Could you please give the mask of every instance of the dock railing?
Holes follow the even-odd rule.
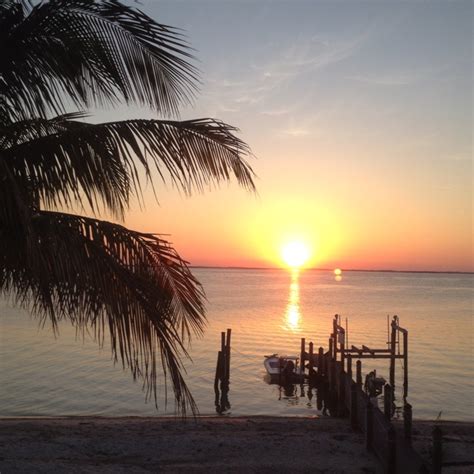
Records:
[[[353,359],[357,359],[357,355],[337,360],[338,351],[336,338],[333,339],[331,350],[324,354],[324,366],[329,368],[327,380],[329,393],[336,398],[334,406],[337,407],[337,414],[341,416],[348,414],[352,428],[363,431],[366,438],[366,447],[378,457],[382,464],[384,471],[390,474],[401,473],[427,473],[429,470],[420,456],[413,448],[411,444],[411,406],[405,401],[404,415],[408,414],[401,432],[397,431],[391,420],[391,416],[393,404],[393,388],[387,383],[385,389],[386,393],[383,410],[379,408],[377,403],[363,391],[361,380],[361,363],[357,362],[356,381],[352,377],[352,365]],[[347,365],[350,376],[343,365]]]

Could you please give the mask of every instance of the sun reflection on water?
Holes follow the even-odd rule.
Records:
[[[298,269],[293,269],[291,275],[291,281],[288,302],[285,315],[285,329],[295,332],[300,330],[301,317],[299,301],[299,273]]]

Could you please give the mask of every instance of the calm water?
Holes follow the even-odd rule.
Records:
[[[318,415],[314,399],[310,399],[298,389],[296,395],[288,396],[264,382],[263,354],[277,353],[298,354],[301,336],[326,347],[334,313],[349,319],[349,344],[385,347],[387,335],[386,315],[399,314],[402,326],[409,330],[409,398],[414,408],[414,417],[432,419],[442,410],[442,419],[473,420],[472,295],[473,275],[345,272],[339,282],[331,272],[306,271],[297,276],[282,270],[230,270],[200,269],[194,271],[206,288],[208,299],[208,326],[204,338],[193,342],[191,349],[193,363],[188,365],[188,381],[202,414],[215,414],[213,387],[216,354],[220,344],[220,331],[232,327],[231,415]],[[113,365],[107,345],[101,351],[92,340],[76,340],[74,330],[66,325],[60,326],[61,336],[55,339],[50,328],[42,329],[25,313],[0,301],[0,416],[53,415],[173,415],[173,401],[169,402],[167,410],[161,401],[157,412],[153,403],[145,403],[140,383],[133,383],[130,374]],[[388,363],[363,362],[364,372],[375,368],[388,379]],[[402,366],[397,362],[397,385],[401,387]]]

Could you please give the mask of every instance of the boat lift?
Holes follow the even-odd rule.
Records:
[[[344,367],[345,360],[347,357],[347,372],[352,375],[352,359],[389,359],[390,363],[390,379],[389,384],[394,392],[395,386],[395,363],[396,359],[403,359],[403,369],[404,373],[403,384],[403,399],[406,400],[408,393],[408,331],[404,328],[400,327],[398,316],[394,315],[391,324],[387,315],[387,332],[388,339],[387,344],[387,348],[379,348],[373,349],[363,345],[359,347],[352,345],[348,348],[348,322],[346,317],[346,329],[341,325],[341,316],[336,314],[333,320],[333,332],[329,340],[329,352],[336,360],[338,352],[341,356],[341,361]],[[400,354],[400,333],[402,334],[403,340],[403,348]],[[396,350],[398,345],[398,354]]]

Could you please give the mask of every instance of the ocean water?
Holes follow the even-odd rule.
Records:
[[[204,337],[193,341],[190,351],[193,361],[187,361],[187,380],[202,415],[215,414],[213,385],[217,354],[220,344],[220,332],[232,327],[231,378],[228,415],[316,416],[321,414],[307,389],[296,387],[295,393],[286,393],[277,386],[266,383],[262,356],[274,353],[299,354],[301,336],[327,349],[333,316],[337,313],[348,319],[349,344],[385,348],[387,339],[387,315],[399,315],[401,326],[409,330],[409,401],[413,406],[414,418],[433,419],[439,415],[446,420],[474,420],[473,401],[474,391],[472,305],[473,275],[370,272],[345,272],[337,280],[332,272],[307,270],[299,273],[276,270],[196,269],[195,273],[204,286],[208,300],[208,324]],[[0,301],[0,416],[113,415],[175,415],[172,396],[165,405],[163,384],[159,385],[158,410],[152,402],[145,403],[141,382],[133,382],[129,372],[113,364],[107,342],[102,350],[89,338],[77,338],[74,329],[66,324],[60,325],[60,336],[56,338],[49,326],[42,328],[25,312],[13,307],[5,301]],[[388,379],[388,362],[363,360],[363,373],[374,369]],[[397,394],[402,386],[402,365],[397,361]]]

